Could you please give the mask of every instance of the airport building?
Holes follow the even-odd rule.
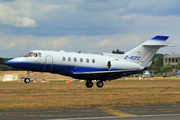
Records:
[[[170,55],[165,55],[163,61],[165,66],[168,62],[169,63],[172,65],[173,70],[175,70],[177,65],[178,65],[178,61],[180,61],[180,54],[174,54]]]

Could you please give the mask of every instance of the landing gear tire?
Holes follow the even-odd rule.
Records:
[[[29,78],[25,78],[24,81],[25,83],[29,83],[30,81],[30,79]]]
[[[98,88],[102,88],[104,84],[102,81],[98,81],[96,84]]]
[[[93,82],[91,81],[87,81],[86,84],[87,89],[88,88],[92,88],[93,86]]]

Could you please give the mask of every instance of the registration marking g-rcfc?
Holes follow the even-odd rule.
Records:
[[[136,60],[140,60],[141,57],[139,56],[130,56],[126,55],[124,59]]]

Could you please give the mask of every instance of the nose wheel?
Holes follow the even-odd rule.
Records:
[[[29,83],[30,82],[30,78],[28,78],[28,77],[30,73],[30,71],[27,71],[27,78],[24,79],[24,80],[25,83]]]
[[[25,83],[29,83],[30,82],[30,78],[25,78],[24,81]]]

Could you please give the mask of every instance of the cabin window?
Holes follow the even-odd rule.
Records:
[[[77,58],[74,58],[74,62],[78,61],[77,60]]]
[[[33,53],[34,52],[30,52],[26,54],[22,57],[32,57]]]
[[[95,63],[95,59],[92,59],[92,63]]]
[[[89,63],[89,59],[87,57],[86,62]]]
[[[65,57],[63,57],[62,60],[65,61]]]
[[[71,59],[72,58],[68,57],[68,61],[71,61]]]
[[[35,53],[34,52],[33,57],[37,57],[38,55],[39,54]]]
[[[80,58],[80,62],[83,62],[83,60],[84,59]]]
[[[42,57],[42,55],[43,54],[39,53],[39,57]]]

